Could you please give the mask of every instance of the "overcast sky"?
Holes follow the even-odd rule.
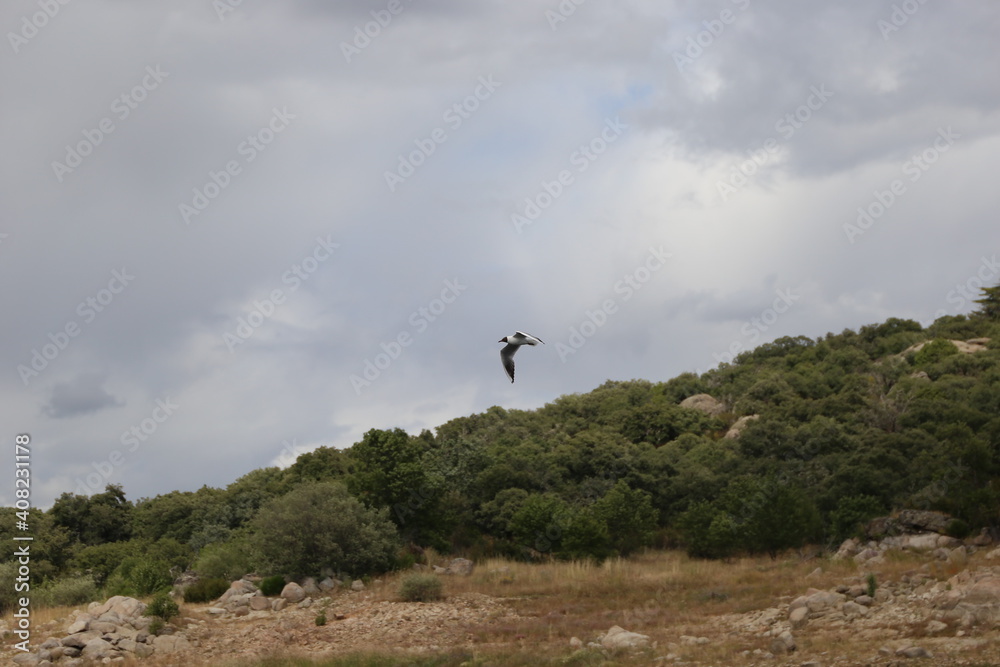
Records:
[[[0,301],[5,324],[0,353],[0,411],[6,441],[0,504],[14,504],[13,441],[19,432],[31,435],[32,503],[45,508],[63,491],[91,494],[119,482],[130,499],[229,483],[254,468],[291,463],[296,452],[355,443],[367,429],[400,427],[412,433],[491,407],[534,409],[565,394],[588,392],[608,379],[664,381],[684,371],[707,371],[736,352],[785,335],[820,336],[897,316],[928,324],[942,314],[968,313],[980,285],[1000,282],[996,176],[1000,171],[1000,6],[992,2],[718,0],[713,2],[522,0],[376,0],[369,2],[190,0],[159,2],[16,0],[0,5],[1,45]],[[520,328],[547,343],[519,351],[514,385],[500,367],[498,340]]]

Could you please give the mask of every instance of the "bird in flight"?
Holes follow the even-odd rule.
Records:
[[[514,380],[514,355],[520,346],[525,345],[536,345],[545,342],[538,338],[517,330],[513,336],[506,336],[497,342],[506,343],[508,344],[500,350],[500,355],[505,372],[513,384]]]

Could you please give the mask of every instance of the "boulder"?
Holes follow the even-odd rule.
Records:
[[[302,583],[301,585],[307,596],[308,595],[315,595],[320,594],[321,590],[318,586],[314,578],[308,576]]]
[[[738,439],[744,429],[748,426],[750,422],[759,418],[760,417],[756,414],[741,416],[727,431],[723,437],[727,439]]]
[[[322,580],[318,585],[321,591],[328,592],[336,589],[342,582],[334,578],[328,577]]]
[[[359,579],[352,581],[351,588],[352,591],[363,591],[365,588],[364,582]]]
[[[276,598],[272,603],[272,607],[271,607],[273,611],[281,611],[287,606],[288,602],[285,598]]]
[[[628,650],[641,649],[649,646],[649,637],[638,633],[627,631],[619,626],[612,626],[601,640],[601,645],[608,650]]]
[[[942,512],[923,510],[914,510],[910,509],[900,511],[897,517],[897,521],[905,528],[910,530],[911,532],[928,531],[940,534],[946,533],[948,528],[954,519],[950,516]]]
[[[67,630],[68,634],[75,634],[83,632],[88,630],[90,621],[89,616],[87,618],[83,618],[79,619],[70,625]]]
[[[89,640],[82,649],[81,656],[86,659],[95,660],[100,660],[111,656],[114,651],[113,645],[109,642],[99,637],[96,637]]]
[[[474,567],[473,561],[462,558],[454,558],[449,564],[446,571],[450,574],[465,576],[471,575]]]
[[[807,600],[807,606],[811,614],[824,614],[837,608],[845,602],[846,598],[843,594],[827,591],[819,591],[809,596]]]
[[[253,583],[245,579],[241,579],[232,582],[230,588],[226,591],[220,597],[218,601],[221,604],[226,602],[231,598],[237,596],[256,593],[258,589]]]
[[[249,607],[253,610],[258,611],[271,609],[272,604],[270,599],[264,596],[255,596],[250,599]]]
[[[306,593],[300,585],[294,582],[290,582],[281,590],[280,597],[291,603],[297,603],[302,601],[306,597]]]
[[[789,612],[789,621],[792,627],[797,629],[797,628],[801,627],[807,623],[809,614],[809,610],[807,606],[801,606]]]
[[[156,653],[174,653],[189,649],[190,645],[185,636],[180,634],[162,635],[156,637],[153,643]]]
[[[725,411],[725,407],[723,403],[710,395],[702,393],[693,395],[686,398],[679,403],[681,407],[697,410],[713,416],[721,413]]]
[[[92,603],[92,609],[88,609],[90,614],[100,619],[106,614],[114,614],[115,618],[102,619],[112,622],[124,620],[129,620],[140,617],[146,609],[146,604],[134,598],[123,596],[113,596],[103,603],[93,607],[96,603]]]

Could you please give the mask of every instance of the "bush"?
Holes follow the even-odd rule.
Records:
[[[100,596],[100,591],[92,575],[85,575],[50,581],[34,591],[32,602],[45,607],[68,606],[74,606],[97,600]]]
[[[264,578],[261,582],[260,587],[261,593],[266,596],[275,596],[280,594],[286,584],[285,579],[282,575],[275,575]]]
[[[123,561],[107,580],[106,592],[111,595],[123,595],[137,597],[146,596],[169,589],[174,581],[169,572],[169,566],[164,561],[146,561],[139,557],[129,557]]]
[[[412,574],[403,578],[400,587],[400,596],[404,601],[413,602],[422,602],[438,600],[443,597],[441,580],[435,575],[431,574]]]
[[[194,566],[199,575],[210,578],[221,578],[231,581],[239,579],[254,569],[251,562],[250,549],[245,537],[241,536],[229,541],[210,544],[202,549]]]
[[[294,579],[315,575],[327,568],[347,573],[353,576],[387,571],[392,568],[399,545],[396,529],[385,508],[378,510],[368,508],[350,494],[342,484],[327,482],[302,484],[284,496],[274,499],[262,508],[252,522],[254,545],[261,556],[260,568],[285,573]]]
[[[324,610],[317,615],[315,619],[315,625],[322,626],[326,624],[327,618]]]
[[[144,615],[147,616],[157,617],[167,622],[169,619],[179,615],[179,607],[167,593],[160,593],[155,596],[147,606]]]
[[[223,578],[210,578],[206,579],[201,579],[187,587],[183,593],[183,601],[189,603],[199,603],[212,601],[217,599],[230,587],[230,582]]]

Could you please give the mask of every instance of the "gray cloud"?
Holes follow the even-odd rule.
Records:
[[[44,443],[46,478],[34,480],[33,501],[42,507],[83,480],[117,449],[128,453],[107,481],[123,484],[130,498],[227,482],[281,458],[283,444],[349,446],[370,428],[424,429],[493,405],[528,409],[610,379],[666,379],[681,371],[712,368],[724,350],[800,333],[814,336],[896,316],[928,321],[940,312],[968,312],[974,304],[955,295],[997,247],[992,176],[998,167],[997,9],[988,3],[924,4],[884,38],[879,25],[899,3],[857,1],[819,7],[762,1],[584,3],[559,21],[559,2],[410,2],[348,59],[343,48],[389,2],[240,4],[220,18],[210,3],[188,1],[162,6],[150,3],[67,5],[34,32],[26,28],[38,6],[6,3],[0,10],[9,52],[1,61],[4,158],[0,165],[0,296],[6,329],[0,352],[0,398],[4,422]],[[519,327],[547,340],[520,360],[517,384],[506,382],[495,341]],[[638,270],[652,245],[670,251],[670,260],[631,293],[621,283]],[[742,330],[789,287],[803,296],[766,329]],[[846,229],[897,181],[901,194],[858,236]],[[608,301],[617,306],[572,354],[557,352]],[[681,69],[673,57],[707,29],[701,54]],[[519,230],[512,220],[530,199],[540,207],[534,221]],[[950,127],[959,136],[945,151],[932,151],[939,129]],[[601,129],[616,118],[627,127],[615,142],[601,141]],[[130,452],[128,435],[145,423],[157,426]],[[447,280],[467,286],[450,304],[440,299]],[[400,172],[401,160],[414,170],[392,191],[385,175]],[[378,361],[370,384],[357,391],[353,378]],[[179,406],[160,423],[153,413],[167,399]],[[475,93],[484,77],[500,83],[489,95]],[[913,160],[928,150],[934,161],[913,171]],[[337,245],[333,252],[315,254],[319,237]],[[135,277],[123,285],[113,282],[116,270]],[[717,32],[725,9],[734,19]]]

